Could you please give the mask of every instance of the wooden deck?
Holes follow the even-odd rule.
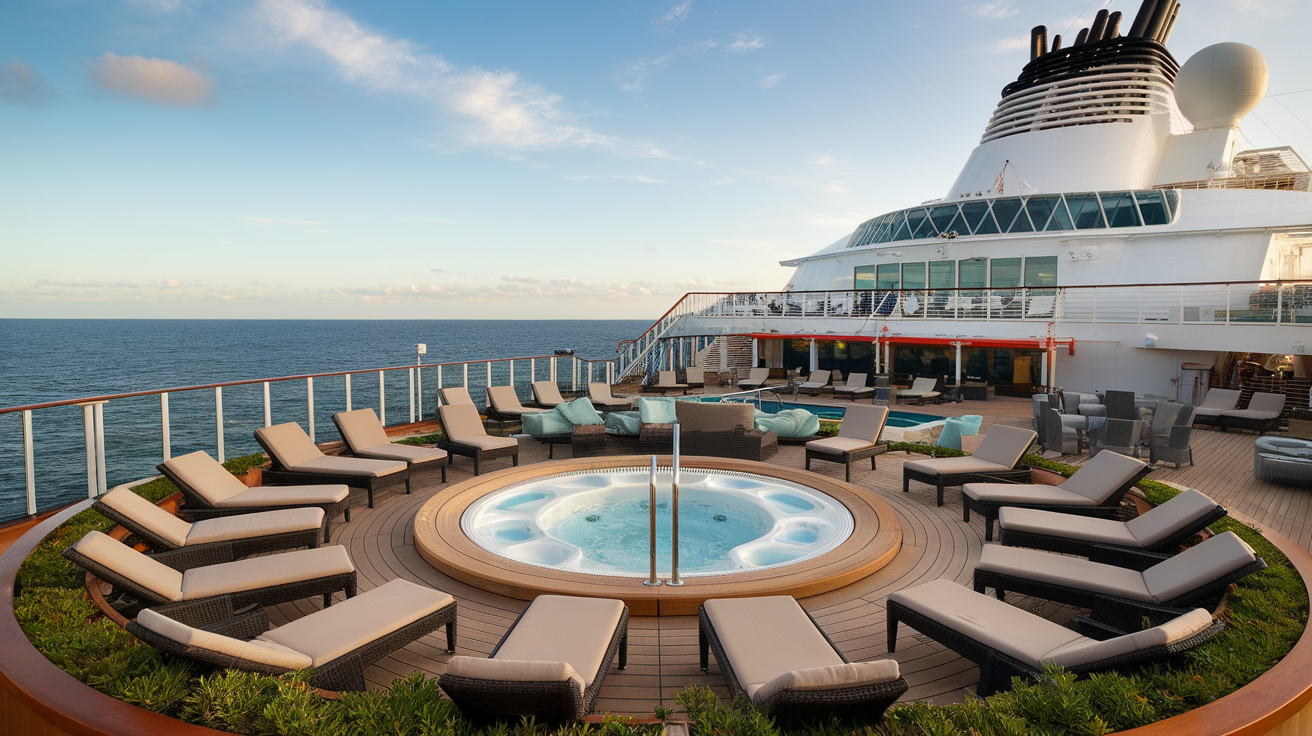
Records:
[[[944,507],[935,507],[933,488],[913,483],[910,494],[901,493],[901,464],[915,455],[893,452],[879,457],[877,470],[853,467],[853,483],[887,502],[898,514],[904,536],[902,551],[888,566],[852,585],[800,601],[852,662],[886,657],[884,601],[890,592],[943,577],[968,585],[983,542],[982,521],[961,522],[960,491],[949,489]],[[359,572],[361,591],[400,577],[452,593],[459,601],[458,655],[486,656],[527,603],[486,592],[439,573],[422,559],[413,545],[412,522],[417,509],[439,488],[427,488],[405,495],[382,495],[372,511],[358,498],[351,524],[333,526],[333,542],[346,546]],[[1176,470],[1160,467],[1151,478],[1200,489],[1246,521],[1254,521],[1296,540],[1306,550],[1312,542],[1312,524],[1307,524],[1309,490],[1257,482],[1251,479],[1253,433],[1198,430],[1194,433],[1195,466]],[[672,693],[689,684],[708,685],[724,698],[728,694],[713,658],[709,674],[700,673],[697,662],[697,625],[696,616],[632,617],[628,670],[611,670],[596,706],[596,712],[650,714],[654,705],[673,707]],[[976,666],[903,626],[895,657],[911,687],[904,700],[923,699],[938,703],[957,702],[979,679]],[[381,687],[418,669],[430,676],[440,675],[448,659],[441,632],[416,642],[366,670],[371,687]],[[933,407],[897,409],[944,415],[982,414],[985,428],[995,423],[1029,426],[1029,399],[996,399]],[[1011,594],[1007,600],[1059,622],[1075,614],[1077,610]],[[308,613],[319,606],[310,599],[278,607],[270,612],[275,625]],[[782,446],[771,463],[799,469],[804,465],[800,446]],[[529,439],[521,442],[521,464],[546,461],[547,447]],[[472,466],[461,458],[450,470],[451,483],[471,478]],[[843,466],[820,462],[813,472],[842,481]],[[490,463],[493,470],[509,465],[509,460]],[[1088,458],[1068,457],[1063,460],[1077,464]]]

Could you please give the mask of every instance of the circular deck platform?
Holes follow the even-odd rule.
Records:
[[[554,569],[519,562],[487,550],[469,539],[461,528],[461,519],[467,508],[486,495],[516,483],[561,473],[643,466],[650,457],[618,456],[586,459],[559,460],[508,469],[480,476],[438,492],[414,515],[414,545],[421,556],[439,570],[459,580],[491,592],[527,601],[541,594],[578,595],[623,599],[633,615],[695,615],[700,604],[710,598],[781,595],[803,598],[836,590],[869,576],[891,562],[902,547],[902,532],[895,510],[881,499],[852,485],[800,470],[752,461],[684,456],[681,465],[688,469],[715,469],[764,475],[798,483],[825,493],[847,507],[856,522],[852,534],[834,550],[795,563],[756,571],[686,578],[684,586],[645,586],[642,578],[609,576]],[[668,466],[671,458],[664,457],[661,464]]]

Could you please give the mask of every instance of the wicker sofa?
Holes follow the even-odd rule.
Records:
[[[754,406],[744,403],[710,403],[679,401],[674,405],[681,431],[681,450],[684,454],[734,458],[762,461],[776,454],[778,450],[778,437],[776,433],[756,431],[754,421]]]

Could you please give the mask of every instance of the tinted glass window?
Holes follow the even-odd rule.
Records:
[[[875,288],[876,269],[872,266],[862,266],[854,268],[854,289],[871,289]]]
[[[963,203],[961,206],[962,215],[971,233],[980,234],[984,234],[981,229],[983,220],[987,219],[989,214],[988,202],[979,201]],[[962,235],[968,231],[960,231]],[[995,228],[990,232],[996,232]]]
[[[959,288],[982,288],[986,285],[987,267],[986,259],[978,258],[976,259],[964,260],[959,262]]]
[[[947,232],[954,232],[959,236],[967,236],[971,234],[964,216],[959,212],[949,225]]]
[[[956,263],[953,261],[938,261],[929,263],[929,288],[956,288]]]
[[[1018,233],[1023,232],[1033,232],[1036,228],[1031,222],[1029,214],[1024,206],[1025,200],[1021,200],[1022,205],[1008,232]]]
[[[877,288],[882,290],[887,289],[893,290],[899,288],[900,281],[899,274],[900,271],[899,264],[882,264],[877,267]]]
[[[930,211],[930,216],[935,230],[927,237],[933,237],[950,230],[950,224],[955,217],[958,211],[957,205],[953,204],[951,205],[941,205],[933,207]]]
[[[898,224],[897,229],[890,239],[892,241],[896,241],[910,239],[911,235],[910,231],[904,219]]]
[[[992,212],[999,228],[1004,232],[1008,231],[1021,208],[1021,199],[1003,199],[997,200],[992,203]]]
[[[1163,200],[1163,192],[1158,190],[1134,192],[1134,196],[1137,200],[1144,225],[1162,225],[1170,222],[1170,216],[1166,210]]]
[[[1105,227],[1102,214],[1099,205],[1098,197],[1094,194],[1070,195],[1065,196],[1071,219],[1077,229],[1091,229]]]
[[[1108,225],[1114,228],[1140,226],[1140,222],[1133,198],[1129,192],[1120,192],[1101,195],[1102,202]]]
[[[1019,286],[1021,281],[1021,272],[1022,258],[1005,258],[1003,259],[991,259],[990,264],[990,284],[992,288],[1014,288]]]
[[[918,208],[907,212],[908,225],[913,238],[929,237],[928,231],[932,230],[932,225],[928,219],[928,212],[922,208]]]
[[[926,288],[926,262],[902,263],[902,289],[922,289]]]
[[[1049,287],[1056,286],[1057,256],[1045,256],[1043,257],[1026,257],[1024,263],[1024,287]]]
[[[1036,231],[1044,230],[1050,219],[1055,204],[1060,201],[1060,197],[1032,197],[1027,200],[1025,209]]]

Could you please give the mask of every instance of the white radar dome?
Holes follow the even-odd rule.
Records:
[[[1269,70],[1266,60],[1257,49],[1242,43],[1227,42],[1209,46],[1195,53],[1182,67],[1175,80],[1174,93],[1180,110],[1197,129],[1237,126],[1242,117],[1253,110],[1266,94]]]

